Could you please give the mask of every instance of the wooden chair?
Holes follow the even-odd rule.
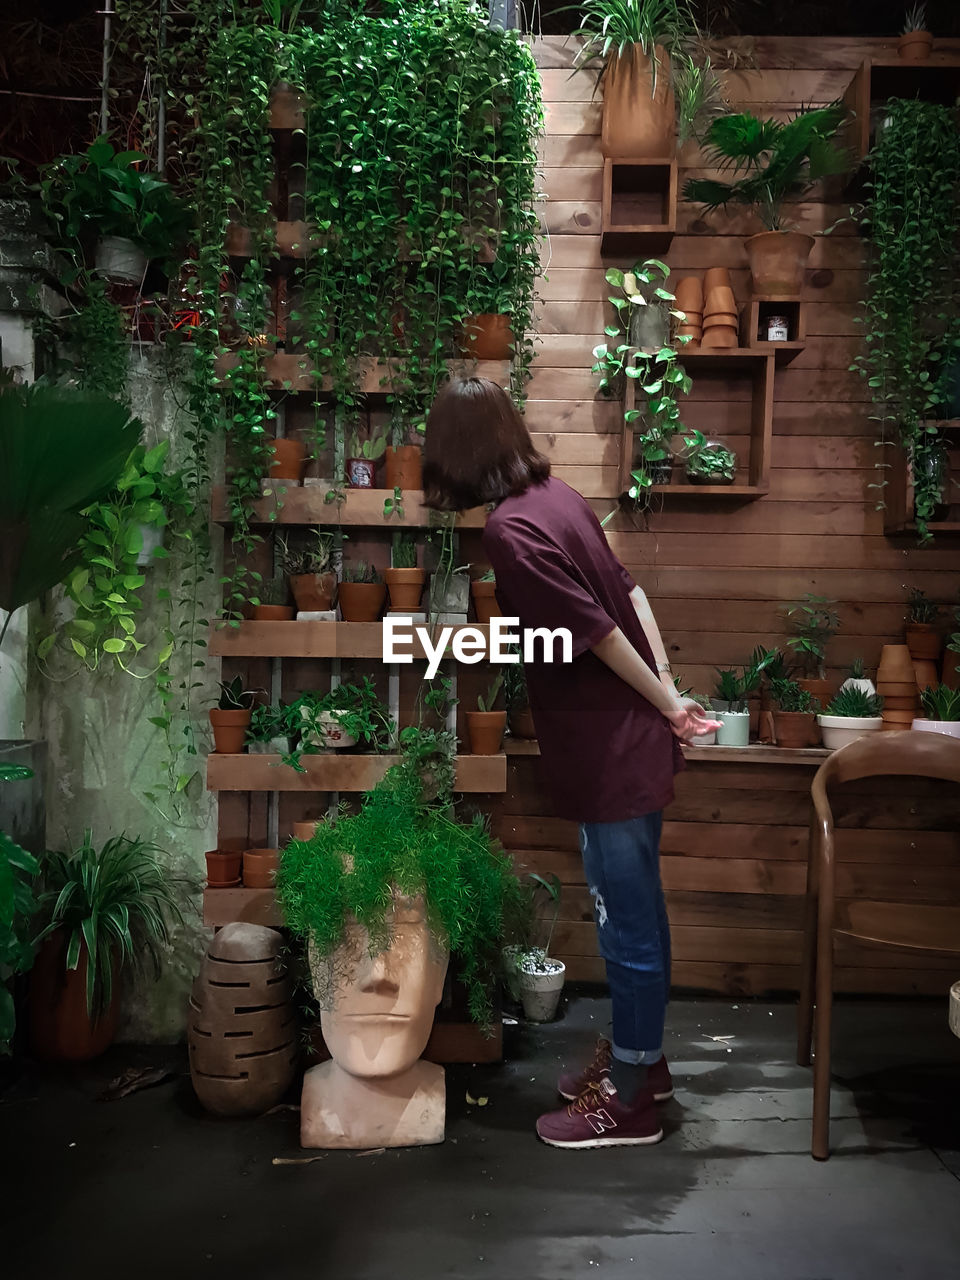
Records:
[[[815,1044],[812,1155],[821,1161],[829,1157],[831,1030],[833,990],[834,940],[839,936],[907,950],[960,954],[960,907],[859,900],[837,904],[835,891],[836,869],[833,816],[828,797],[829,786],[880,775],[927,777],[960,783],[960,740],[938,733],[897,731],[879,733],[859,739],[832,754],[817,771],[811,789],[813,808],[810,830],[800,1000],[798,1014],[798,1064],[810,1065],[812,1036]]]

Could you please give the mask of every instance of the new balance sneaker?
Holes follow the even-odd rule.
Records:
[[[563,1073],[558,1082],[558,1093],[569,1101],[573,1101],[590,1086],[598,1084],[609,1076],[612,1056],[612,1047],[610,1041],[601,1037],[597,1043],[593,1060],[579,1075],[569,1072]],[[655,1101],[664,1102],[672,1098],[674,1092],[671,1075],[664,1055],[657,1062],[648,1068],[648,1086],[652,1090]]]
[[[631,1106],[622,1105],[611,1080],[607,1077],[595,1085],[589,1087],[574,1101],[565,1107],[541,1116],[536,1125],[538,1136],[547,1144],[562,1148],[595,1148],[622,1145],[651,1145],[660,1141],[664,1135],[657,1117],[653,1095],[649,1088],[639,1092]]]

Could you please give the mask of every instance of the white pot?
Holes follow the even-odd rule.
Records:
[[[867,678],[848,677],[840,687],[841,690],[849,688],[856,689],[871,697],[876,696],[876,688],[873,682]]]
[[[139,524],[142,541],[142,547],[136,558],[137,567],[146,567],[153,563],[155,559],[154,552],[164,544],[164,527],[155,525]]]
[[[133,242],[126,238],[111,236],[104,236],[98,241],[95,254],[95,267],[98,274],[112,280],[135,284],[139,284],[143,281],[148,263],[147,255]]]
[[[430,579],[430,601],[429,610],[431,614],[466,613],[470,598],[470,581],[467,575],[462,573],[454,573],[445,578],[439,573],[435,572]]]
[[[318,746],[337,750],[348,749],[357,745],[357,739],[343,730],[339,712],[335,711],[327,711],[315,713],[309,708],[301,706],[301,716],[305,724],[310,726],[303,733],[304,741],[313,746]]]
[[[949,1026],[954,1035],[960,1037],[960,980],[950,988],[949,997],[949,1012],[948,1016]]]
[[[549,1022],[555,1018],[565,979],[565,965],[552,957],[539,962],[546,967],[541,972],[532,967],[533,962],[520,960],[517,973],[519,990],[526,1019],[533,1022]]]
[[[831,750],[838,750],[859,738],[880,731],[883,723],[882,717],[846,717],[823,714],[818,714],[817,720],[822,732],[823,745]]]
[[[960,721],[943,721],[918,718],[913,720],[912,725],[913,730],[938,733],[960,739]]]
[[[749,711],[737,712],[726,710],[716,713],[721,722],[721,727],[716,733],[716,745],[741,747],[747,746],[749,742],[750,720]]]
[[[714,730],[706,734],[695,737],[692,741],[692,745],[699,746],[707,746],[716,744],[717,736],[717,731]],[[715,715],[718,713],[712,713]]]

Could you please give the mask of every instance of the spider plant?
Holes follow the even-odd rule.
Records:
[[[651,58],[651,93],[655,93],[659,68],[657,59],[652,56],[656,45],[661,46],[669,56],[681,52],[685,45],[696,33],[696,25],[686,0],[587,0],[580,6],[581,26],[574,34],[583,41],[574,64],[579,67],[597,58],[603,63],[598,74],[598,84],[602,82],[612,54],[620,56],[633,45],[639,46],[644,54]]]
[[[180,923],[183,917],[158,857],[162,852],[154,843],[121,835],[110,838],[98,849],[88,828],[79,847],[71,853],[49,852],[43,862],[43,891],[39,907],[49,920],[38,941],[61,929],[67,933],[66,968],[77,970],[84,947],[87,954],[86,989],[87,1012],[94,1021],[109,1008],[113,995],[114,975],[129,966],[138,971],[149,966],[158,978],[163,947],[170,942],[171,923]]]

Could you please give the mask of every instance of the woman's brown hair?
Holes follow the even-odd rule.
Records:
[[[491,503],[525,492],[533,484],[542,483],[550,474],[550,462],[535,449],[526,424],[507,393],[493,381],[478,376],[452,379],[436,396],[427,420],[423,459],[424,505],[435,509],[458,511]]]

